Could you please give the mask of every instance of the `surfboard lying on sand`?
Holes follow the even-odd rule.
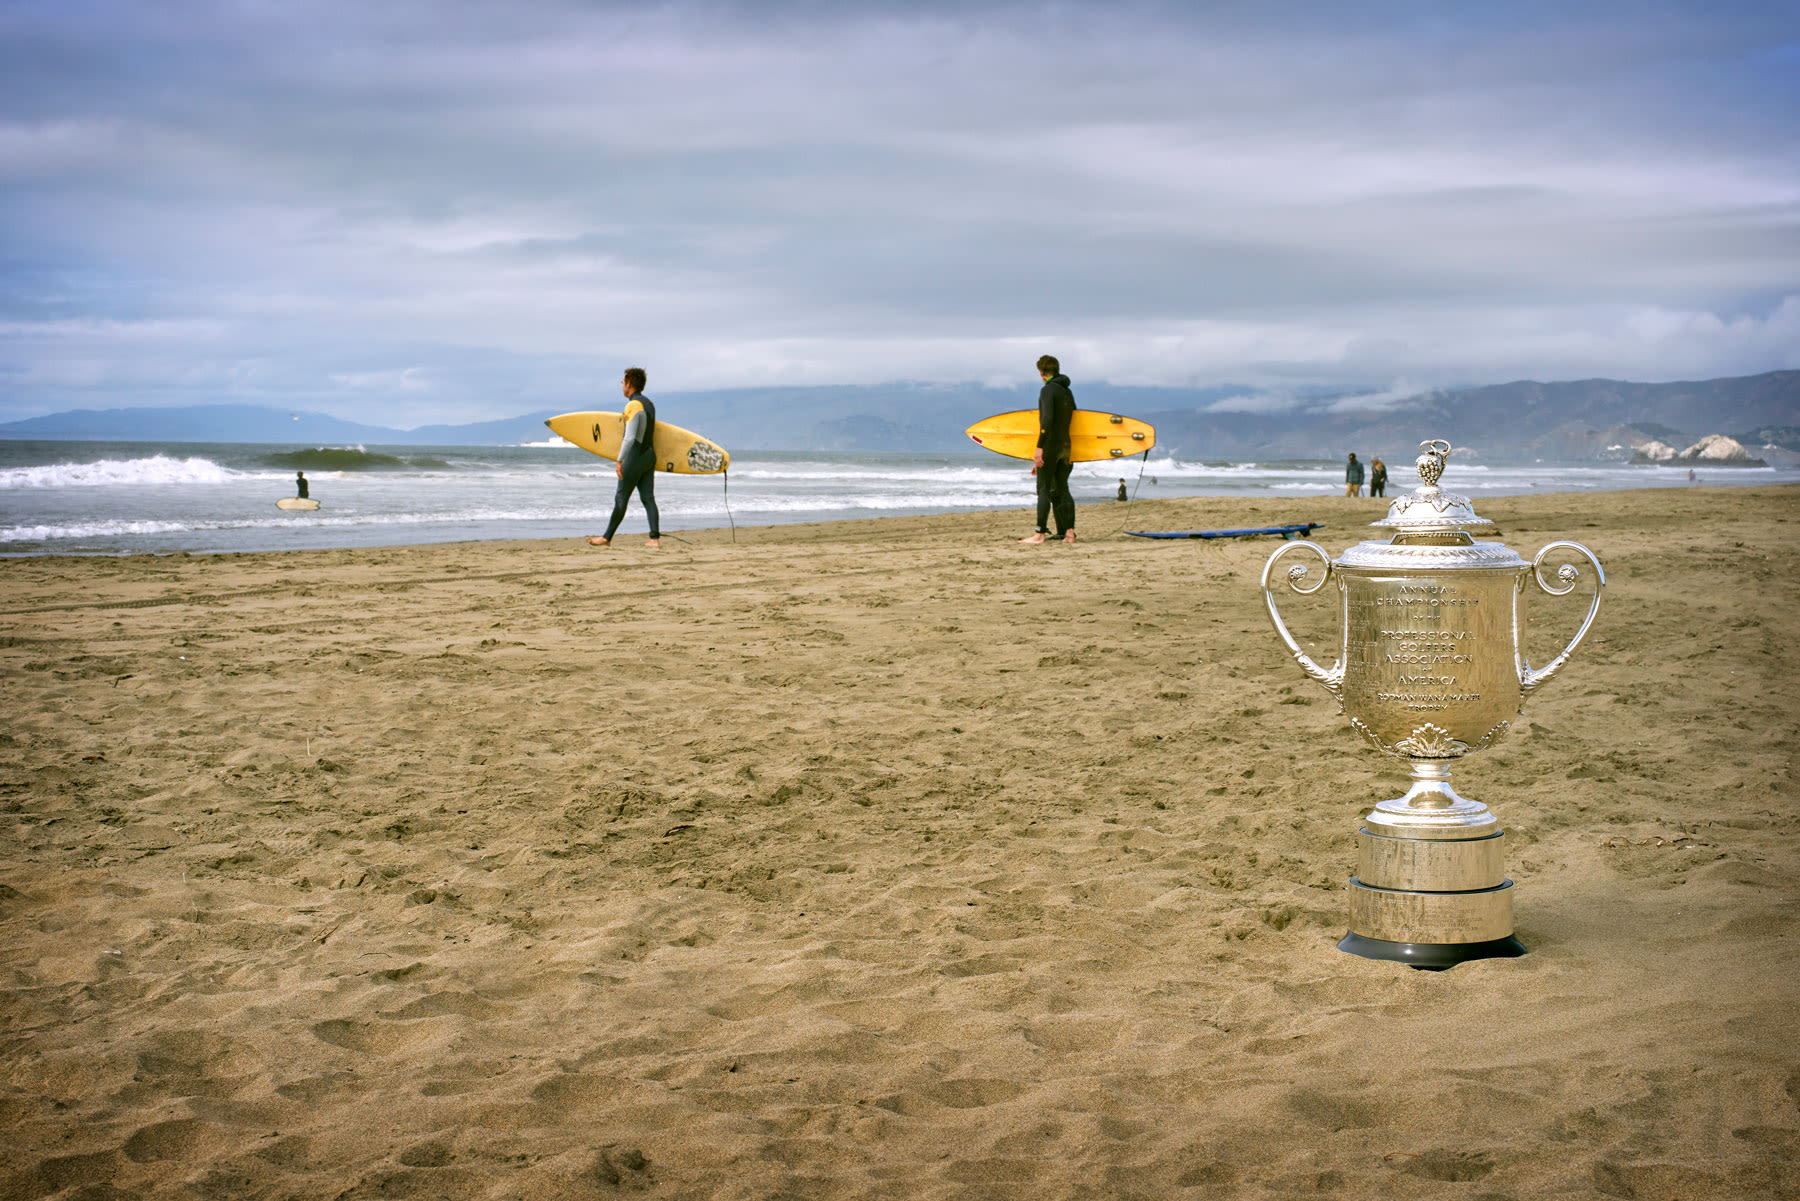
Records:
[[[1072,461],[1081,462],[1121,458],[1146,452],[1155,445],[1155,430],[1149,423],[1109,413],[1078,409],[1072,414],[1071,429]],[[997,414],[968,427],[966,434],[979,445],[1006,456],[1028,460],[1033,459],[1039,432],[1039,414],[1036,408]]]
[[[725,449],[698,434],[660,419],[656,422],[653,443],[658,471],[685,474],[710,474],[726,471],[731,458]],[[617,460],[625,424],[623,412],[610,411],[578,411],[552,417],[544,422],[551,430],[572,444],[607,459]]]
[[[319,509],[320,503],[315,499],[295,497],[285,497],[276,501],[278,508],[285,510],[312,511]]]
[[[1161,539],[1204,539],[1246,537],[1265,535],[1280,535],[1285,541],[1307,536],[1314,529],[1323,528],[1322,523],[1306,523],[1294,525],[1216,530],[1167,531],[1124,531],[1132,536]]]

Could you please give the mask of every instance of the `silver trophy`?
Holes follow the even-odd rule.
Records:
[[[1292,541],[1273,551],[1260,582],[1274,628],[1305,674],[1333,693],[1354,729],[1382,752],[1407,761],[1413,782],[1404,796],[1376,804],[1359,832],[1358,872],[1350,881],[1350,926],[1339,948],[1362,956],[1442,969],[1472,959],[1521,955],[1525,949],[1512,934],[1512,882],[1505,878],[1503,831],[1486,806],[1458,795],[1449,780],[1452,763],[1505,737],[1528,696],[1556,675],[1584,639],[1599,610],[1605,575],[1593,553],[1576,542],[1552,541],[1528,563],[1502,543],[1476,541],[1474,533],[1494,523],[1475,514],[1469,500],[1437,487],[1452,446],[1437,439],[1420,444],[1420,488],[1393,501],[1386,516],[1372,526],[1392,531],[1390,538],[1359,542],[1334,560],[1315,542]],[[1325,571],[1315,580],[1305,564],[1290,563],[1284,577],[1289,590],[1310,596],[1335,579],[1342,606],[1342,638],[1337,664],[1323,669],[1298,645],[1281,618],[1272,586],[1279,565],[1295,553],[1317,555]],[[1578,556],[1593,566],[1596,581],[1586,617],[1568,646],[1544,667],[1533,670],[1525,658],[1523,640],[1528,582],[1552,597],[1572,593],[1580,573],[1568,560]],[[1545,580],[1545,567],[1558,563],[1555,583]]]

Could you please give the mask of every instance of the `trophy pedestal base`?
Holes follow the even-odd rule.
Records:
[[[1390,959],[1403,962],[1421,962],[1421,951],[1405,952],[1400,948],[1438,948],[1425,956],[1446,966],[1469,959],[1524,952],[1512,937],[1511,880],[1502,879],[1497,885],[1460,891],[1422,891],[1390,886],[1380,887],[1351,876],[1349,936],[1340,948],[1366,957]],[[1375,954],[1365,947],[1371,943],[1394,949],[1390,953]],[[1469,950],[1508,944],[1518,948],[1513,951]]]
[[[1485,809],[1460,826],[1447,822],[1433,826],[1391,823],[1379,805],[1358,834],[1358,872],[1349,880],[1350,924],[1338,949],[1367,958],[1407,963],[1420,968],[1442,969],[1473,959],[1522,956],[1524,948],[1512,935],[1512,882],[1505,877],[1504,834]]]
[[[1506,958],[1522,956],[1526,953],[1525,947],[1513,936],[1476,943],[1432,943],[1398,942],[1369,938],[1351,931],[1337,945],[1340,950],[1366,958],[1404,963],[1422,970],[1444,970],[1461,963],[1484,958]]]

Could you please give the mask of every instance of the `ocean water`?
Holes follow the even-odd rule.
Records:
[[[565,538],[604,531],[615,485],[612,463],[565,444],[491,447],[274,445],[0,440],[0,555],[171,553],[215,553],[528,538]],[[748,452],[734,454],[730,477],[658,475],[656,491],[664,531],[1009,508],[1020,509],[1022,529],[1030,525],[1035,486],[1025,463],[974,450],[963,454]],[[1138,499],[1196,496],[1288,497],[1295,522],[1330,518],[1328,500],[1343,491],[1339,461],[1185,461],[1152,455],[1151,459],[1077,465],[1071,481],[1078,503],[1113,504],[1121,476]],[[1450,462],[1442,486],[1469,495],[1688,486],[1686,469],[1594,464],[1470,465]],[[1701,469],[1705,485],[1800,483],[1800,469]],[[295,470],[305,470],[319,511],[293,514],[275,508],[276,499],[292,494]],[[645,516],[634,497],[622,533],[644,534]],[[1409,466],[1395,469],[1390,494],[1416,486]]]

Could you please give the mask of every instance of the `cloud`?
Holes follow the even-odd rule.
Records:
[[[255,398],[361,416],[377,402],[397,421],[489,417],[611,382],[625,359],[647,363],[666,387],[1017,378],[1047,349],[1091,379],[1178,386],[1251,385],[1258,397],[1356,391],[1373,405],[1391,388],[1575,375],[1733,375],[1790,365],[1800,250],[1800,114],[1791,23],[1776,6],[1743,3],[1634,5],[1528,3],[1488,12],[1412,6],[952,5],[433,3],[272,5],[86,3],[9,5],[0,28],[0,417],[81,405]],[[186,341],[134,335],[135,327],[205,331]]]
[[[1244,393],[1219,399],[1205,406],[1204,411],[1218,413],[1239,413],[1257,415],[1268,415],[1292,412],[1307,406],[1306,399],[1284,391],[1268,391],[1255,393]]]
[[[346,390],[383,393],[409,393],[430,392],[436,389],[432,370],[424,368],[410,367],[398,370],[335,374],[329,378],[332,383]]]

